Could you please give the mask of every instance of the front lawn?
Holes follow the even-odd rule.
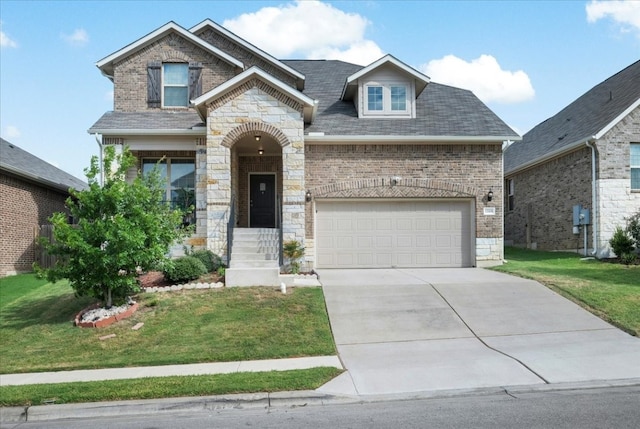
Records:
[[[280,358],[336,354],[321,288],[292,288],[285,296],[277,288],[238,288],[182,291],[169,293],[143,294],[138,297],[141,307],[132,317],[105,328],[77,328],[71,323],[75,314],[90,304],[93,300],[75,298],[72,290],[66,282],[51,284],[30,275],[21,275],[0,280],[0,373],[9,373],[193,363]],[[145,325],[137,332],[130,328],[140,321]],[[115,333],[114,338],[101,341],[100,337]]]
[[[582,256],[572,253],[548,252],[506,247],[505,252],[506,264],[492,269],[539,281],[566,297],[571,299],[605,320],[636,336],[640,336],[640,265],[628,266],[590,259],[581,261]]]

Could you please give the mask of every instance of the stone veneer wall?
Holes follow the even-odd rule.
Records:
[[[144,111],[149,109],[147,102],[147,66],[149,62],[157,61],[164,62],[199,62],[203,66],[201,74],[203,94],[235,76],[235,68],[177,34],[170,34],[114,64],[114,110],[127,112]],[[175,108],[179,110],[186,110],[183,108]]]
[[[53,190],[8,174],[0,173],[0,236],[0,277],[13,274],[32,271],[32,265],[36,258],[36,247],[35,242],[37,228],[41,225],[48,224],[48,219],[54,212],[67,212],[65,204],[68,194],[63,192]]]
[[[206,193],[197,192],[197,198],[204,198],[207,203],[207,247],[219,255],[226,255],[226,234],[232,189],[239,193],[240,185],[232,182],[231,169],[234,142],[247,135],[252,135],[258,131],[275,139],[282,148],[283,235],[285,240],[295,239],[304,244],[304,150],[302,106],[277,91],[264,82],[254,79],[242,85],[208,106],[207,131],[207,150]],[[241,157],[234,156],[235,162],[241,165]]]
[[[476,203],[475,227],[476,231],[476,263],[480,265],[488,261],[499,261],[503,259],[502,166],[502,153],[500,144],[331,144],[307,142],[305,150],[305,181],[314,198],[474,198]],[[313,237],[313,204],[306,204],[306,234],[308,238]],[[484,207],[495,207],[495,215],[484,215]],[[390,186],[390,179],[395,176],[402,178],[396,186]],[[490,188],[494,193],[493,201],[488,202],[486,196]]]
[[[626,218],[640,211],[640,190],[631,190],[630,173],[630,143],[640,143],[640,108],[636,108],[618,123],[597,142],[599,167],[597,185],[599,204],[597,217],[598,223],[598,257],[614,257],[608,243],[618,225],[622,227],[626,224]]]
[[[514,180],[514,209],[509,211],[505,197],[505,241],[516,246],[535,248],[543,250],[576,250],[584,247],[584,230],[578,236],[573,234],[573,206],[579,204],[586,208],[592,209],[591,194],[591,150],[585,147],[576,151],[551,161],[505,178]],[[588,230],[588,246],[592,248],[591,228]]]

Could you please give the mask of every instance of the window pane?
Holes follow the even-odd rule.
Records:
[[[188,86],[188,64],[164,64],[164,85],[179,85]]]
[[[368,110],[374,110],[379,111],[383,110],[383,98],[382,87],[378,86],[368,87]]]
[[[188,87],[165,87],[164,100],[164,106],[177,106],[184,107],[188,106]]]
[[[391,109],[394,111],[406,111],[406,86],[391,86]]]
[[[630,165],[633,167],[640,167],[640,143],[632,143],[630,146],[631,157],[630,161]]]
[[[171,197],[173,205],[182,208],[186,208],[195,204],[195,194],[194,190],[195,186],[195,164],[193,159],[173,159],[171,162]]]
[[[143,159],[142,171],[143,175],[148,173],[153,170],[153,168],[157,165],[160,172],[161,177],[167,177],[167,169],[166,160],[162,160],[160,164],[158,164],[159,159]]]
[[[640,190],[640,168],[632,168],[631,171],[631,189],[638,190]]]

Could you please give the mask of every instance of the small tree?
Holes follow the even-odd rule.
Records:
[[[173,210],[163,202],[166,185],[157,168],[129,183],[125,180],[127,170],[135,165],[135,158],[126,147],[121,154],[117,154],[113,146],[106,146],[103,163],[105,179],[103,187],[99,183],[100,171],[98,157],[92,157],[91,166],[85,170],[89,186],[83,191],[70,190],[71,196],[65,203],[78,225],[69,225],[66,214],[56,213],[49,219],[54,226],[53,243],[43,242],[49,253],[58,256],[56,265],[50,269],[44,270],[48,279],[53,282],[63,278],[68,279],[77,296],[93,296],[102,300],[105,307],[111,307],[114,302],[123,302],[127,296],[139,289],[136,280],[137,270],[149,270],[161,263],[172,243],[188,232],[181,228],[183,211]]]
[[[620,227],[616,227],[616,229],[609,243],[615,254],[621,259],[626,255],[632,253],[634,249],[633,240],[626,231]]]
[[[635,242],[635,247],[640,249],[640,211],[639,211],[627,219],[627,223],[626,230],[627,232]]]

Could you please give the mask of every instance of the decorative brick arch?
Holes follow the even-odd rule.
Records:
[[[475,197],[480,195],[480,191],[474,187],[452,182],[436,179],[411,178],[405,179],[400,179],[394,184],[391,177],[378,177],[376,178],[357,179],[324,185],[309,189],[313,197],[336,198],[376,197],[383,198],[430,197]]]
[[[261,133],[266,134],[274,138],[282,148],[292,143],[281,130],[274,126],[263,122],[248,122],[240,125],[230,131],[224,138],[221,144],[223,146],[230,149],[238,140],[248,135],[253,135],[256,133]]]

